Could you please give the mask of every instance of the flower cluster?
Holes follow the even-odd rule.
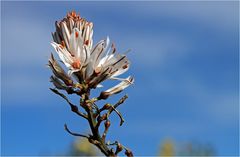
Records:
[[[59,89],[63,89],[68,91],[73,88],[81,88],[81,84],[87,85],[89,89],[103,86],[100,83],[107,79],[111,79],[120,80],[121,82],[115,86],[101,93],[100,96],[103,100],[104,99],[113,94],[120,92],[134,82],[134,78],[130,76],[126,78],[118,78],[118,76],[124,73],[129,69],[130,63],[128,59],[125,54],[118,54],[114,44],[110,44],[109,38],[108,37],[104,40],[99,41],[94,47],[93,44],[93,23],[87,21],[79,15],[77,15],[74,11],[69,13],[63,20],[55,22],[56,30],[53,34],[52,32],[53,40],[50,44],[53,46],[62,62],[64,63],[68,70],[67,74],[61,67],[55,59],[52,54],[49,60],[49,66],[53,72],[54,76],[51,77],[51,82]],[[74,79],[78,82],[76,84],[72,76],[77,79]]]

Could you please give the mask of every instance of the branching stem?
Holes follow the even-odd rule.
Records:
[[[74,136],[77,136],[87,138],[89,141],[91,143],[98,147],[105,156],[117,156],[117,155],[121,150],[120,151],[118,147],[114,152],[114,148],[110,148],[110,145],[115,145],[119,142],[116,141],[115,143],[111,144],[107,144],[105,141],[106,136],[110,125],[110,121],[108,119],[113,110],[117,113],[121,120],[120,125],[122,125],[124,121],[124,120],[121,114],[116,108],[120,105],[128,98],[127,95],[126,95],[119,100],[115,105],[110,105],[109,103],[107,110],[109,111],[101,116],[100,113],[106,109],[98,109],[98,107],[95,103],[96,99],[94,101],[89,98],[90,94],[90,90],[86,87],[84,92],[82,92],[80,100],[80,106],[83,107],[86,112],[86,114],[83,113],[79,111],[77,106],[70,102],[66,96],[58,91],[57,89],[50,88],[51,91],[65,99],[66,101],[70,106],[72,111],[78,115],[86,119],[87,119],[88,122],[91,129],[92,135],[85,135],[73,132],[69,130],[66,124],[64,126],[65,130],[70,134]],[[102,137],[100,134],[99,129],[100,125],[103,121],[107,121],[105,123],[105,127]]]

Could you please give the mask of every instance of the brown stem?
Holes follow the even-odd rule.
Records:
[[[89,125],[91,129],[92,135],[87,136],[77,133],[75,133],[69,130],[66,124],[64,126],[66,131],[70,134],[74,136],[78,136],[83,137],[88,139],[90,143],[94,144],[95,146],[99,148],[102,153],[106,156],[113,156],[115,157],[122,149],[121,147],[121,149],[117,147],[115,152],[113,148],[109,148],[109,144],[105,143],[105,140],[108,129],[110,125],[110,121],[107,119],[110,114],[114,111],[117,113],[121,120],[120,126],[124,121],[120,112],[115,109],[127,99],[127,95],[126,95],[122,98],[114,105],[113,106],[109,104],[105,105],[106,106],[101,109],[97,109],[99,108],[94,104],[95,102],[89,99],[90,91],[88,87],[86,86],[82,92],[83,93],[79,94],[81,97],[80,102],[80,106],[84,108],[87,113],[85,114],[79,111],[77,106],[71,103],[66,96],[58,91],[58,90],[50,88],[54,93],[60,96],[67,101],[67,102],[70,106],[72,111],[78,115],[88,120]],[[105,120],[106,120],[105,125],[105,129],[102,136],[100,135],[99,128],[100,124]],[[129,150],[125,148],[126,152],[124,153],[128,156],[132,156],[132,152]],[[108,112],[102,115],[103,116],[100,115],[101,111],[106,110],[104,109],[108,109]]]
[[[108,130],[110,126],[110,122],[111,121],[107,120],[105,122],[105,127],[102,137],[103,141],[105,142],[106,137]]]
[[[116,110],[114,106],[111,106],[111,109],[108,111],[107,116],[108,118],[112,111],[115,111],[119,117],[120,119],[120,126],[124,123],[125,119],[124,121],[122,114],[117,110]]]
[[[85,98],[82,101],[82,107],[83,105],[88,115],[88,119],[87,117],[92,133],[92,139],[98,142],[92,143],[97,146],[105,156],[115,156],[115,154],[109,149],[100,135],[98,128],[97,126],[96,128],[97,123],[96,125],[96,119],[92,110],[90,110],[89,106],[88,108],[87,102],[89,99],[90,91],[89,91],[81,98]]]
[[[116,108],[123,103],[124,103],[124,102],[128,97],[129,96],[125,95],[114,105],[109,107],[111,108],[108,110],[107,117],[114,111],[117,113],[120,119],[120,127],[124,122],[124,120],[121,114]]]

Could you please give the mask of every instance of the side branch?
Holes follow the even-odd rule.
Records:
[[[113,112],[111,111],[115,111],[119,117],[120,119],[120,127],[124,122],[125,121],[121,113],[116,109],[114,108],[116,107],[112,106],[111,107],[107,114],[107,117],[109,117],[109,115]]]
[[[71,103],[65,95],[61,93],[57,90],[52,88],[50,88],[51,91],[60,96],[67,101],[67,102],[70,106],[72,111],[78,115],[86,119],[87,119],[87,115],[84,114],[79,111],[77,106]]]
[[[107,118],[112,112],[113,111],[115,111],[118,115],[120,119],[120,127],[124,122],[124,121],[123,117],[120,112],[116,109],[119,105],[123,104],[128,97],[127,95],[124,95],[115,105],[111,106],[111,107],[108,111],[107,116],[108,114]]]
[[[72,132],[68,129],[67,124],[64,124],[64,129],[70,134],[74,136],[78,136],[87,138],[88,140],[89,137],[85,135],[80,134]]]
[[[114,108],[116,108],[120,105],[123,104],[128,97],[129,96],[125,95],[114,105]]]

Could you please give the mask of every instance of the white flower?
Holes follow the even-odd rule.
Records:
[[[117,54],[113,43],[110,47],[110,42],[109,38],[102,40],[93,47],[92,48],[93,42],[92,38],[93,34],[93,23],[89,22],[82,18],[74,12],[70,12],[62,21],[56,23],[56,32],[52,33],[53,39],[52,45],[56,51],[59,57],[69,70],[68,73],[70,76],[73,75],[77,78],[79,83],[86,83],[91,88],[95,88],[100,85],[101,82],[107,79],[115,79],[123,81],[119,85],[112,89],[109,89],[111,93],[117,93],[114,91],[120,91],[120,89],[124,89],[132,83],[133,83],[133,78],[129,77],[125,79],[118,78],[118,76],[126,72],[129,68],[130,63],[126,56],[126,55]]]

